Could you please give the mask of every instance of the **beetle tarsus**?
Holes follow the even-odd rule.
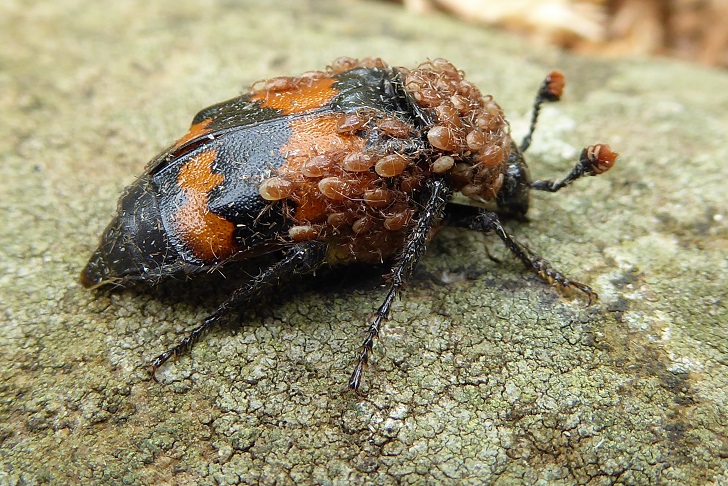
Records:
[[[219,309],[215,313],[205,319],[202,324],[194,329],[174,347],[156,357],[150,364],[151,372],[151,378],[156,382],[158,382],[156,375],[157,370],[166,362],[171,358],[177,359],[182,354],[190,350],[193,345],[200,339],[205,332],[218,322],[221,317],[226,314],[225,310],[221,311]]]

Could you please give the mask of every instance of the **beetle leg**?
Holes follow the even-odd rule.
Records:
[[[443,217],[445,207],[450,198],[451,193],[444,180],[431,180],[428,184],[429,193],[425,204],[411,228],[404,243],[404,247],[389,275],[389,289],[383,302],[374,314],[370,317],[366,334],[355,368],[349,380],[348,387],[356,392],[360,387],[364,367],[368,364],[374,341],[378,336],[383,321],[389,318],[391,306],[401,289],[412,274],[425,251],[432,229]]]
[[[512,253],[523,262],[527,268],[537,273],[541,279],[554,286],[567,288],[572,287],[578,289],[588,297],[588,305],[592,304],[599,296],[588,286],[579,282],[571,280],[562,273],[554,269],[548,261],[534,253],[505,231],[496,213],[491,212],[481,208],[475,208],[451,205],[448,212],[451,217],[448,221],[448,225],[464,227],[474,230],[485,232],[494,231]]]
[[[172,357],[176,358],[190,349],[203,333],[219,322],[222,318],[260,294],[265,288],[277,284],[280,279],[296,275],[312,273],[324,263],[327,245],[321,242],[312,241],[298,244],[287,251],[283,259],[269,267],[251,280],[244,286],[237,290],[197,327],[175,346],[157,357],[150,364],[152,379],[156,380],[156,370]]]

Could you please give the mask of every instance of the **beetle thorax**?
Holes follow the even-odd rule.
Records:
[[[419,105],[435,115],[437,121],[428,129],[427,138],[434,151],[430,169],[435,173],[445,174],[450,180],[452,188],[475,200],[484,201],[492,199],[501,188],[511,143],[509,127],[501,107],[489,96],[483,97],[478,88],[463,78],[463,74],[445,59],[435,59],[405,73],[405,88]]]

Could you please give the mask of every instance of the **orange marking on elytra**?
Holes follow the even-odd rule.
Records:
[[[280,110],[284,115],[301,113],[325,106],[339,91],[332,87],[337,80],[328,76],[323,78],[310,80],[302,79],[298,84],[292,83],[290,89],[274,91],[262,89],[251,96],[250,100],[259,102],[263,108],[269,108]]]
[[[186,143],[209,133],[210,131],[208,128],[213,119],[209,118],[201,121],[192,125],[191,126],[188,132],[176,141],[172,149],[175,150],[181,147]]]
[[[319,178],[311,178],[305,177],[304,165],[315,156],[322,154],[341,160],[345,154],[361,151],[366,143],[362,138],[354,135],[337,133],[336,126],[340,118],[335,114],[320,114],[289,121],[292,131],[287,143],[280,149],[280,153],[286,158],[286,162],[278,171],[280,177],[296,182],[295,198],[298,202],[294,218],[301,223],[325,221],[332,204],[322,194],[319,188]],[[350,187],[353,193],[358,193],[357,188],[367,186],[376,176],[368,172],[355,174],[340,174],[341,168],[332,167],[330,173],[320,175],[324,177],[338,173]]]
[[[341,160],[344,155],[360,151],[364,148],[365,142],[363,138],[348,134],[341,134],[336,131],[336,126],[338,122],[338,114],[319,114],[314,116],[306,116],[290,121],[291,134],[287,143],[281,147],[280,152],[282,156],[286,158],[286,162],[279,170],[279,174],[284,177],[291,178],[303,173],[303,165],[314,157],[323,154],[332,157],[338,155]]]
[[[208,207],[209,192],[223,183],[225,176],[212,172],[212,164],[217,156],[216,150],[210,150],[196,155],[184,164],[180,169],[177,181],[179,186],[186,195],[187,201],[174,213],[174,219],[178,235],[193,252],[196,257],[204,261],[222,261],[236,253],[237,248],[234,238],[235,224],[218,215],[211,212]]]

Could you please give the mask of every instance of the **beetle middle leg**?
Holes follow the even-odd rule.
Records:
[[[432,180],[427,184],[429,192],[425,204],[407,235],[403,249],[392,269],[389,278],[389,289],[383,303],[371,317],[357,362],[348,384],[349,389],[356,391],[360,388],[364,367],[368,364],[374,341],[378,335],[382,324],[390,315],[391,306],[400,290],[414,271],[425,250],[432,229],[442,218],[446,204],[450,198],[451,193],[444,180]]]
[[[599,297],[589,286],[570,279],[560,272],[554,269],[548,261],[534,253],[524,245],[518,241],[504,229],[496,213],[481,208],[469,207],[451,204],[447,211],[450,216],[448,224],[452,226],[459,226],[482,232],[494,231],[512,253],[529,269],[537,273],[541,279],[552,285],[567,288],[575,288],[587,295],[589,306]]]
[[[323,242],[310,241],[293,246],[286,253],[283,259],[263,271],[244,286],[237,290],[197,327],[175,346],[157,357],[151,363],[151,377],[156,381],[156,370],[172,357],[176,358],[190,349],[203,333],[218,323],[221,319],[250,301],[263,292],[266,288],[277,284],[279,280],[295,275],[307,274],[312,273],[324,263],[327,247]]]

